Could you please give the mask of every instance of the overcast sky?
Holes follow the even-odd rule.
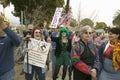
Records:
[[[73,17],[77,19],[78,19],[78,15],[80,12],[80,19],[89,18],[90,18],[96,22],[97,21],[99,21],[107,23],[107,25],[112,25],[112,23],[113,17],[115,13],[119,8],[120,11],[120,0],[70,0],[70,6],[72,7]],[[12,25],[13,24],[19,24],[19,18],[14,17],[11,13],[12,10],[13,12],[14,8],[12,4],[11,6],[10,6],[6,8],[5,9],[5,16],[9,18]],[[1,5],[0,6],[0,11],[4,12],[3,11],[3,9]],[[66,3],[66,0],[65,1]]]
[[[11,6],[6,7],[4,13],[5,11],[5,16],[9,19],[11,24],[18,25],[20,24],[19,19],[19,18],[13,16],[11,13],[14,9],[14,6],[13,5],[9,5]],[[0,7],[0,11],[3,12],[3,8],[1,4]]]
[[[70,5],[72,8],[73,16],[77,19],[79,11],[80,13],[80,18],[82,19],[86,18],[90,18],[94,20],[95,22],[98,21],[99,21],[107,23],[108,27],[109,25],[113,25],[112,24],[113,17],[116,12],[119,8],[120,11],[120,0],[70,0]]]

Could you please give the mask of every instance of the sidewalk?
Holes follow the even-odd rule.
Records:
[[[21,75],[20,74],[22,70],[22,64],[16,64],[15,69],[16,72],[14,80],[25,80],[24,75],[25,74]],[[50,64],[50,70],[48,71],[46,71],[46,80],[52,80],[52,73],[51,62]],[[62,72],[62,66],[59,74],[58,77],[58,79],[56,80],[61,80]],[[66,75],[66,79],[64,80],[69,80],[68,76],[68,72]],[[34,80],[35,80],[35,79],[34,78]]]

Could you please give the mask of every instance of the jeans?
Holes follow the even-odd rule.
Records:
[[[55,49],[52,49],[51,55],[52,63],[52,77],[53,75],[55,70],[56,60],[55,53]]]
[[[14,80],[14,77],[15,73],[14,69],[11,69],[11,70],[5,73],[4,75],[0,76],[0,80]]]
[[[38,75],[38,80],[45,80],[45,73],[42,73],[42,68],[41,67],[33,66],[32,64],[32,73],[31,74],[27,73],[25,73],[25,80],[33,80],[34,71],[35,73],[36,71],[37,77]]]

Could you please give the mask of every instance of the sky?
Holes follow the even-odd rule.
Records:
[[[11,24],[15,25],[19,25],[20,23],[19,18],[14,16],[13,16],[11,12],[14,11],[14,7],[15,6],[11,5],[7,7],[6,7],[4,11],[5,12],[5,16],[9,19],[10,23]],[[0,12],[3,12],[3,8],[1,4],[0,7]]]
[[[111,25],[112,25],[113,16],[115,15],[116,11],[120,10],[120,0],[70,0],[70,5],[72,8],[73,17],[78,20],[78,15],[80,15],[80,20],[84,19],[85,18],[89,18],[93,20],[95,22],[105,22],[108,26]],[[11,5],[6,8],[5,9],[5,15],[8,19],[9,18],[11,24],[16,24],[17,26],[20,22],[19,23],[19,18],[14,17],[11,13],[11,11],[15,10],[14,9],[14,7],[15,6]],[[2,5],[0,5],[0,6],[0,11],[4,12],[3,11]],[[66,3],[66,0],[65,1]]]
[[[84,19],[85,18],[89,18],[93,20],[95,22],[105,22],[108,26],[111,25],[112,25],[113,18],[116,12],[116,11],[120,10],[120,0],[70,0],[70,6],[72,7],[73,17],[77,19],[78,19],[78,15],[80,15],[80,20]]]

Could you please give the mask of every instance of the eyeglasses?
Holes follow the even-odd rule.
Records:
[[[91,36],[92,32],[84,32],[84,34],[90,34]]]
[[[61,31],[61,33],[65,32],[67,31]]]
[[[39,33],[40,35],[40,32],[35,32],[36,34]]]

